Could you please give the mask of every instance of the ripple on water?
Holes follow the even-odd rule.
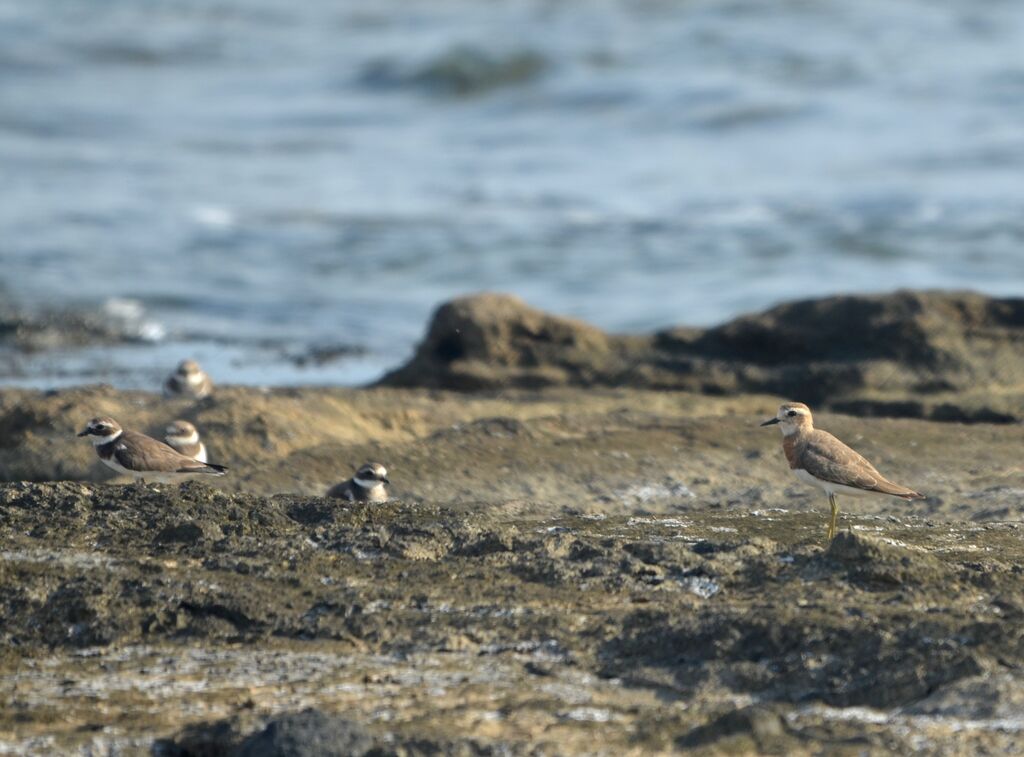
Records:
[[[947,287],[1019,295],[1024,215],[1021,157],[1023,5],[823,0],[816,4],[699,0],[683,3],[520,2],[375,3],[370,22],[361,3],[325,1],[189,4],[159,13],[124,0],[99,4],[7,3],[0,32],[5,108],[0,115],[0,157],[21,179],[0,206],[4,294],[27,304],[60,302],[98,309],[111,297],[140,301],[152,325],[140,337],[161,342],[87,355],[76,349],[24,357],[0,379],[42,387],[100,379],[131,389],[153,387],[152,365],[173,366],[184,353],[196,356],[221,382],[277,385],[368,382],[407,357],[437,303],[468,291],[504,288],[543,308],[580,317],[616,332],[647,330],[678,324],[707,325],[810,292]],[[354,334],[368,351],[322,364],[292,365],[287,357],[335,339]],[[290,350],[265,349],[264,337]]]

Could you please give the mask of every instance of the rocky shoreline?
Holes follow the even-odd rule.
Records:
[[[492,294],[451,303],[440,310],[415,358],[376,388],[224,388],[197,403],[93,385],[52,392],[0,389],[0,660],[3,697],[0,750],[20,752],[197,755],[282,753],[287,740],[345,744],[351,754],[644,754],[691,749],[707,753],[1010,753],[1024,749],[1024,574],[1022,440],[1020,302],[956,295],[902,293],[888,298],[842,298],[789,306],[714,330],[618,338]],[[818,422],[874,460],[883,472],[926,493],[924,501],[841,500],[840,536],[825,546],[826,502],[786,471],[775,432],[757,427],[783,397],[813,402]],[[151,433],[180,416],[201,427],[213,460],[233,469],[227,478],[170,486],[118,484],[73,431],[98,413]],[[396,499],[384,506],[343,505],[319,496],[367,458],[387,463]],[[783,393],[786,388],[829,387],[828,396]]]
[[[793,754],[826,749],[888,753],[1013,752],[1021,746],[1020,704],[1024,695],[1024,598],[1020,577],[1024,553],[1019,524],[950,523],[905,516],[852,516],[831,548],[821,548],[822,516],[777,508],[698,510],[679,516],[510,517],[398,502],[379,507],[342,507],[321,498],[224,494],[194,482],[164,493],[140,486],[63,484],[6,484],[0,491],[3,541],[3,744],[20,751],[144,750],[158,737],[164,754],[223,754],[276,718],[313,708],[324,716],[313,732],[337,727],[339,717],[386,753],[649,753],[689,747]]]
[[[685,391],[713,395],[767,394],[799,399],[815,406],[853,414],[969,422],[1011,422],[1024,420],[1024,299],[997,299],[974,293],[901,291],[893,294],[841,296],[789,303],[708,329],[680,327],[642,336],[611,335],[587,324],[541,312],[508,295],[488,294],[459,298],[439,308],[412,361],[383,377],[381,385],[438,388],[466,391],[559,386],[605,386]]]

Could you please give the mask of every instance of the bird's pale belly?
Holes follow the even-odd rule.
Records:
[[[142,479],[155,482],[164,483],[169,483],[184,478],[189,474],[182,474],[174,472],[157,472],[135,471],[126,468],[119,464],[115,458],[111,457],[110,459],[100,458],[103,463],[118,473],[124,475],[129,476],[137,480]]]
[[[804,469],[792,469],[792,473],[801,481],[824,490],[830,494],[841,494],[858,497],[868,496],[875,493],[835,483],[820,480],[816,478]]]

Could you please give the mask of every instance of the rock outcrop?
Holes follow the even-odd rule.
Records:
[[[857,414],[925,418],[954,421],[1008,422],[1024,418],[1024,299],[996,299],[973,293],[903,291],[886,295],[841,296],[789,303],[706,330],[677,327],[645,336],[613,336],[585,323],[544,313],[509,295],[483,294],[457,299],[440,307],[412,360],[380,380],[387,386],[440,388],[467,391],[558,386],[655,388],[721,394],[765,393]]]

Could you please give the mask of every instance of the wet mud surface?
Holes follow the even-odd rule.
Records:
[[[840,537],[825,549],[823,513],[781,509],[691,508],[674,515],[513,516],[500,510],[399,502],[374,506],[342,505],[318,497],[225,494],[194,482],[179,487],[69,483],[4,485],[0,492],[2,654],[0,744],[20,752],[71,752],[115,748],[131,753],[226,753],[279,717],[315,708],[311,729],[357,728],[357,744],[391,753],[644,753],[694,748],[715,752],[888,752],[1013,751],[1023,746],[1024,548],[1019,524],[950,522],[902,515],[844,517]]]

